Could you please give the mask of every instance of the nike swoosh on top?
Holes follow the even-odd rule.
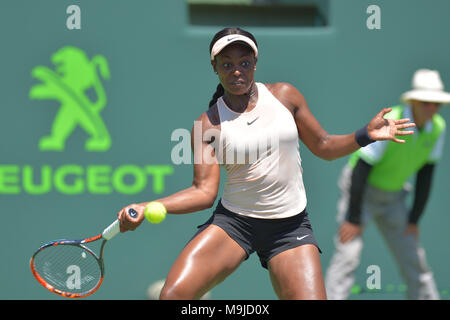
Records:
[[[310,235],[304,235],[306,236],[298,237],[297,236],[297,240],[301,240],[307,237],[308,236]]]
[[[237,38],[240,38],[238,37],[231,37],[233,38],[228,38],[227,40],[228,42]]]

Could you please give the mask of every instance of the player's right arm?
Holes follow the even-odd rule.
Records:
[[[163,198],[152,200],[160,202],[164,205],[168,213],[175,214],[181,214],[199,211],[209,208],[213,206],[217,196],[220,182],[220,167],[215,155],[214,149],[212,147],[210,141],[203,141],[203,133],[210,129],[214,129],[210,119],[205,112],[197,120],[201,125],[194,125],[191,132],[191,146],[194,156],[194,169],[192,185],[189,187]],[[144,210],[148,202],[144,202],[139,204],[133,204],[123,208],[118,212],[118,217],[121,222],[121,231],[132,230],[136,229],[144,219]],[[133,219],[126,213],[129,208],[133,208],[138,212],[138,216]]]
[[[201,127],[194,125],[191,131],[191,146],[194,156],[194,168],[192,185],[187,188],[162,199],[157,200],[165,205],[168,213],[177,214],[189,213],[206,209],[212,207],[216,199],[220,182],[220,167],[215,155],[215,153],[209,141],[203,141],[204,133],[208,130],[214,128],[206,113],[204,113],[196,120],[202,123]],[[201,129],[201,133],[195,131]],[[143,203],[144,207],[147,204]]]

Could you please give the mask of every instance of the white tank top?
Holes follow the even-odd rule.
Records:
[[[300,213],[305,209],[307,201],[302,176],[302,171],[297,128],[292,115],[284,105],[270,93],[264,84],[256,83],[258,91],[258,100],[256,106],[249,112],[239,113],[232,111],[225,103],[222,97],[218,99],[217,104],[221,124],[220,143],[216,156],[227,172],[227,177],[221,201],[225,208],[235,213],[251,217],[272,219],[289,217]]]

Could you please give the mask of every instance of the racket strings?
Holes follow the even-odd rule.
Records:
[[[35,271],[49,284],[60,291],[75,293],[77,294],[87,292],[95,288],[101,279],[102,275],[101,268],[96,258],[87,250],[80,246],[72,245],[55,245],[44,248],[36,255],[34,261]]]

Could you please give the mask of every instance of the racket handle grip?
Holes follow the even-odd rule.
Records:
[[[120,231],[120,222],[119,220],[115,220],[112,224],[107,227],[102,233],[102,238],[106,239],[104,240],[109,240],[116,236]],[[134,218],[137,216],[137,212],[133,209],[129,209],[128,211],[128,215],[133,218]]]
[[[102,238],[103,238],[106,240],[110,240],[120,232],[120,221],[118,220],[116,220],[104,230],[102,234]]]

